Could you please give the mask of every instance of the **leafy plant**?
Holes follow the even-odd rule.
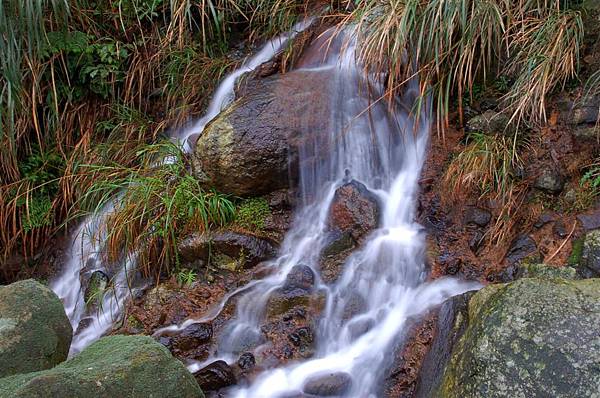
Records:
[[[235,207],[232,201],[225,195],[203,189],[195,178],[187,172],[189,166],[184,153],[173,143],[161,143],[137,148],[136,155],[139,166],[129,167],[120,165],[102,166],[91,165],[86,166],[90,172],[102,172],[107,178],[95,181],[90,190],[84,195],[81,206],[96,215],[106,206],[114,206],[114,210],[108,217],[106,225],[106,238],[104,242],[104,250],[109,261],[117,261],[126,255],[135,254],[144,273],[158,276],[163,271],[167,271],[178,263],[177,245],[179,237],[193,231],[201,231],[225,225],[234,219]]]
[[[272,214],[268,202],[263,198],[251,198],[243,201],[239,204],[236,211],[235,220],[236,223],[243,228],[250,230],[255,230],[259,231],[264,229],[266,218]]]
[[[197,274],[194,270],[186,269],[181,269],[177,274],[177,280],[179,285],[182,286],[191,286],[197,279]]]

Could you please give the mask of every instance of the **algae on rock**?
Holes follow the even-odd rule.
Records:
[[[98,340],[72,359],[48,370],[12,376],[0,380],[0,397],[20,397],[25,398],[34,397],[111,398],[115,397],[142,398],[204,398],[203,393],[191,374],[186,369],[183,364],[171,356],[168,349],[147,336],[110,336]]]
[[[450,398],[459,397],[600,397],[600,279],[576,280],[523,278],[506,285],[490,285],[475,294],[469,304],[469,325],[454,349],[437,396]]]

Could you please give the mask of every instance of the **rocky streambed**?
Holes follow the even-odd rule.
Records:
[[[207,185],[239,197],[259,198],[269,209],[255,215],[257,224],[232,226],[204,233],[192,232],[179,242],[180,265],[196,276],[189,281],[164,278],[130,300],[107,337],[100,339],[73,358],[66,360],[73,330],[56,295],[40,284],[29,280],[0,288],[0,396],[159,397],[233,396],[239,388],[251,385],[267,372],[316,358],[323,349],[317,340],[327,304],[327,289],[342,279],[349,260],[381,226],[384,209],[377,187],[370,189],[349,172],[332,193],[316,268],[298,261],[269,296],[258,332],[228,340],[230,321],[235,320],[247,287],[278,272],[269,263],[278,253],[301,202],[317,195],[299,175],[300,169],[316,172],[328,164],[325,158],[332,148],[315,133],[329,128],[332,122],[331,75],[310,71],[320,59],[315,50],[328,41],[322,30],[306,31],[303,41],[315,44],[304,49],[295,69],[282,73],[278,56],[236,84],[236,100],[205,128],[192,154],[195,176]],[[378,397],[584,397],[600,395],[600,296],[600,208],[596,202],[581,210],[571,206],[577,198],[579,170],[570,166],[591,157],[596,149],[593,121],[599,117],[597,104],[577,104],[566,95],[552,100],[554,120],[548,128],[534,132],[526,163],[517,175],[526,193],[505,232],[506,238],[491,242],[491,231],[504,216],[498,203],[465,192],[458,202],[450,195],[443,177],[451,152],[464,147],[465,131],[504,135],[507,121],[492,99],[483,98],[471,105],[471,116],[465,125],[447,132],[445,139],[433,136],[419,186],[417,220],[428,235],[426,248],[427,282],[449,277],[478,282],[485,287],[456,296],[433,308],[409,317],[377,369]],[[351,396],[355,382],[348,371],[340,370],[309,377],[293,392],[278,397],[310,397]],[[342,323],[366,311],[366,296],[377,293],[364,288],[345,298],[340,317]],[[354,323],[352,333],[363,336],[375,327],[373,321]],[[393,259],[381,258],[380,265],[391,264]]]

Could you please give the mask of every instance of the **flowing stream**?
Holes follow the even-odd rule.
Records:
[[[219,349],[208,361],[189,365],[192,372],[217,359],[235,362],[239,353],[235,349],[240,341],[259,340],[269,298],[272,293],[283,286],[289,273],[295,265],[307,265],[317,275],[315,289],[326,294],[327,302],[315,335],[318,350],[310,359],[265,371],[249,385],[236,388],[230,394],[242,398],[282,397],[301,393],[307,382],[323,375],[342,373],[351,379],[350,385],[343,395],[350,397],[379,397],[382,378],[393,359],[391,352],[402,338],[409,321],[450,297],[478,287],[455,279],[440,279],[428,283],[424,260],[425,232],[415,221],[419,178],[426,154],[430,125],[428,104],[424,105],[418,119],[411,113],[419,93],[418,80],[409,81],[405,93],[398,98],[381,100],[385,89],[376,76],[368,76],[356,62],[352,35],[343,32],[320,45],[314,44],[299,67],[307,76],[326,73],[331,84],[328,94],[331,110],[329,127],[306,140],[299,149],[299,188],[302,200],[296,212],[295,222],[283,242],[279,256],[270,263],[272,273],[231,293],[215,308],[204,316],[159,330],[155,334],[179,332],[192,324],[214,319],[233,295],[237,296],[235,314],[225,327]],[[61,297],[76,332],[72,350],[77,352],[109,330],[131,291],[127,286],[128,275],[135,267],[135,254],[124,261],[117,276],[117,286],[96,315],[86,313],[80,279],[81,270],[105,269],[97,257],[102,245],[88,237],[102,228],[102,221],[113,209],[107,208],[100,214],[85,220],[73,236],[71,257],[62,276],[53,285],[54,291]],[[350,178],[361,181],[378,196],[382,205],[380,227],[369,236],[363,245],[348,258],[336,283],[326,284],[318,278],[320,253],[327,239],[327,219],[335,190]],[[211,120],[234,99],[234,86],[238,77],[272,58],[296,32],[307,27],[308,22],[297,26],[292,32],[273,40],[221,83],[214,95],[206,115],[176,137],[190,152],[194,140]],[[344,308],[358,296],[365,305],[349,319]],[[79,325],[84,318],[91,318],[91,325]]]
[[[105,264],[101,255],[106,234],[104,228],[106,219],[118,204],[118,196],[112,203],[99,212],[86,218],[72,235],[65,266],[60,276],[52,282],[51,287],[64,304],[66,313],[71,322],[74,332],[70,353],[74,355],[106,333],[121,316],[124,303],[136,290],[131,284],[136,266],[136,254],[131,253],[124,257],[119,264]],[[298,33],[304,30],[312,23],[312,18],[299,23],[289,32],[273,39],[265,44],[258,52],[225,78],[214,93],[206,114],[190,127],[174,133],[172,139],[180,142],[187,153],[193,149],[190,142],[201,133],[206,125],[234,100],[235,83],[239,77],[273,58]],[[87,278],[97,271],[110,274],[109,269],[118,269],[111,281],[111,289],[107,290],[96,307],[88,311],[84,296],[84,287],[81,282],[82,278]]]
[[[424,262],[424,230],[414,220],[420,173],[426,154],[430,125],[428,109],[426,105],[417,120],[411,112],[417,99],[418,80],[410,81],[404,95],[390,103],[382,100],[384,89],[375,76],[367,76],[355,61],[354,44],[351,36],[343,33],[321,45],[313,45],[307,52],[316,51],[320,56],[307,56],[311,61],[300,65],[303,73],[327,73],[332,82],[329,94],[331,104],[330,127],[304,143],[300,149],[300,188],[303,204],[297,211],[295,222],[285,239],[278,258],[271,262],[273,273],[231,293],[225,300],[237,294],[236,312],[223,331],[218,350],[209,360],[189,365],[190,371],[195,371],[217,359],[232,363],[236,361],[240,346],[249,341],[261,341],[261,329],[270,295],[284,286],[288,273],[297,265],[308,265],[318,277],[314,290],[326,292],[327,304],[316,332],[317,352],[311,359],[266,371],[249,386],[236,389],[231,395],[241,398],[294,396],[301,393],[305,384],[324,375],[341,374],[352,379],[344,395],[350,397],[378,397],[382,377],[394,358],[391,352],[401,338],[408,321],[454,295],[478,288],[476,284],[461,282],[455,279],[441,279],[427,283]],[[383,213],[379,229],[372,233],[364,245],[346,261],[342,274],[336,283],[329,285],[319,280],[319,258],[327,237],[327,219],[335,190],[350,178],[361,181],[380,197]],[[224,301],[219,307],[200,319],[193,319],[159,330],[157,334],[179,332],[194,323],[212,320],[224,306]],[[361,312],[347,319],[345,308],[358,296],[365,305]]]

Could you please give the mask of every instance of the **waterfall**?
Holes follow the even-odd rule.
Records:
[[[416,78],[408,82],[403,96],[391,99],[383,96],[385,89],[378,76],[366,74],[356,62],[355,45],[351,33],[343,32],[337,35],[329,35],[328,46],[323,46],[324,38],[312,46],[313,56],[309,55],[297,66],[305,75],[326,73],[331,83],[329,95],[331,110],[329,126],[303,142],[299,149],[299,185],[301,204],[296,211],[295,220],[284,240],[278,257],[270,262],[271,274],[229,293],[220,304],[203,316],[158,330],[156,335],[181,331],[192,324],[213,320],[221,311],[231,297],[236,296],[235,314],[225,326],[218,351],[206,362],[189,364],[192,372],[219,358],[232,363],[237,360],[236,346],[240,340],[259,340],[267,304],[271,294],[282,287],[293,267],[301,264],[310,267],[317,277],[314,290],[325,293],[326,304],[316,332],[317,352],[309,359],[264,371],[250,385],[238,387],[231,393],[237,397],[278,397],[302,393],[307,382],[320,375],[342,372],[352,380],[345,395],[352,397],[373,397],[378,395],[381,379],[392,360],[390,353],[410,320],[450,297],[478,287],[455,279],[428,281],[424,262],[425,232],[415,221],[419,178],[426,154],[430,125],[429,104],[425,103],[417,117],[412,111],[419,96],[419,83]],[[98,313],[86,313],[80,279],[82,271],[103,270],[108,266],[101,263],[102,240],[89,237],[101,235],[103,222],[114,208],[106,208],[102,212],[86,219],[73,235],[71,255],[62,275],[52,286],[64,303],[75,332],[72,349],[75,353],[108,331],[121,312],[124,301],[132,292],[128,282],[135,267],[135,253],[124,258],[116,279],[117,287],[105,298]],[[341,275],[335,283],[327,284],[318,277],[320,254],[326,242],[328,215],[335,191],[349,177],[364,183],[384,204],[380,225],[346,261]],[[269,42],[253,57],[224,79],[216,91],[205,116],[173,137],[189,152],[195,137],[234,99],[234,85],[240,76],[272,58],[299,31],[307,27],[310,21],[299,25],[291,32]],[[349,299],[359,296],[366,305],[350,318],[344,316]],[[86,318],[91,319],[90,325],[81,322]]]
[[[430,124],[428,104],[424,106],[417,117],[412,111],[419,94],[418,79],[408,82],[404,95],[389,102],[382,99],[385,89],[376,76],[368,76],[356,62],[355,45],[351,34],[342,33],[330,38],[327,54],[322,54],[324,46],[313,45],[313,51],[321,51],[321,56],[307,56],[309,62],[298,65],[304,74],[327,73],[332,81],[330,96],[331,104],[330,127],[304,142],[299,149],[301,206],[296,212],[295,222],[285,238],[278,258],[269,263],[273,273],[229,294],[218,307],[204,317],[161,329],[155,334],[176,333],[195,323],[213,320],[231,296],[236,295],[235,314],[223,329],[217,353],[206,361],[191,364],[188,369],[195,371],[218,359],[231,363],[237,361],[238,349],[242,341],[260,341],[267,303],[274,292],[283,287],[287,276],[294,266],[300,264],[309,266],[318,277],[314,290],[324,292],[328,300],[316,333],[317,351],[311,359],[262,372],[250,386],[238,387],[232,394],[240,398],[294,396],[303,392],[303,386],[313,378],[333,373],[343,373],[352,380],[346,397],[374,397],[379,395],[378,387],[393,358],[390,353],[406,328],[408,321],[453,296],[480,287],[476,284],[461,282],[455,279],[440,279],[428,283],[424,263],[425,232],[415,221],[419,178],[426,154]],[[320,254],[326,241],[328,214],[335,191],[349,176],[363,183],[379,196],[384,207],[380,228],[371,234],[361,248],[349,257],[337,282],[328,285],[318,278]],[[366,303],[363,309],[347,320],[345,316],[346,305],[357,295]]]
[[[109,331],[117,319],[121,316],[124,303],[134,292],[131,282],[136,266],[136,253],[131,253],[122,258],[119,264],[104,264],[101,256],[105,234],[103,228],[107,219],[117,205],[120,198],[116,197],[111,204],[96,214],[88,216],[72,234],[66,263],[59,277],[51,283],[51,288],[63,302],[66,313],[73,327],[74,333],[70,355],[75,354]],[[295,25],[291,31],[269,41],[253,56],[247,60],[237,69],[224,78],[215,92],[205,115],[192,125],[173,134],[172,139],[182,145],[185,152],[190,152],[192,148],[191,141],[200,134],[208,123],[233,101],[235,84],[239,77],[273,58],[298,33],[304,30],[314,21],[310,18]],[[106,272],[109,268],[118,269],[111,283],[112,287],[101,299],[97,309],[90,311],[86,309],[81,278],[96,271]]]

